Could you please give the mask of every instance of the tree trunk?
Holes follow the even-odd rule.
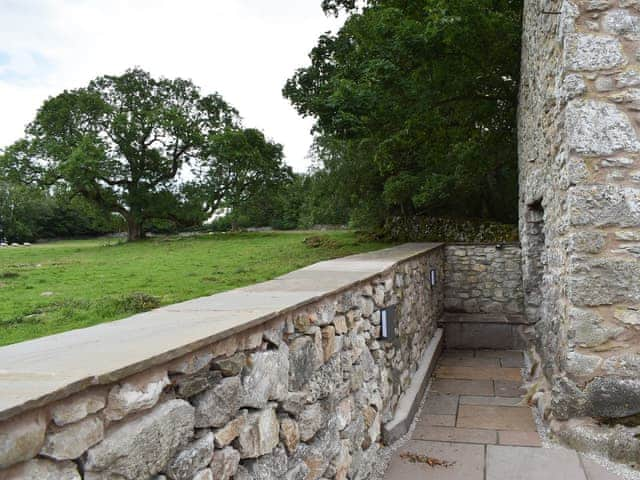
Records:
[[[143,227],[143,222],[139,220],[133,216],[127,218],[128,241],[135,241],[144,238],[145,234]]]

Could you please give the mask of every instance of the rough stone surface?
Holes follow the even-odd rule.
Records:
[[[221,448],[228,445],[239,436],[240,432],[246,421],[246,411],[242,411],[241,415],[232,420],[223,427],[215,432],[214,438],[216,447]]]
[[[307,336],[297,338],[293,341],[290,347],[289,360],[290,365],[289,376],[289,390],[296,391],[304,387],[310,379],[314,372],[321,362],[320,354],[313,340]]]
[[[530,333],[532,342],[530,356],[539,409],[567,443],[584,451],[597,451],[615,461],[630,462],[634,456],[621,451],[633,448],[634,429],[620,418],[638,413],[638,363],[633,360],[637,353],[640,298],[640,190],[635,174],[640,166],[637,124],[640,107],[640,75],[637,65],[640,46],[639,3],[634,0],[554,1],[545,6],[559,14],[540,15],[540,2],[525,0],[522,69],[519,109],[519,219],[522,250],[525,314],[534,327]],[[597,429],[579,426],[572,422],[589,422],[592,416],[602,423]]]
[[[640,379],[631,379],[611,377],[598,377],[591,381],[585,390],[586,395],[588,395],[590,407],[587,413],[593,417],[618,418],[632,416],[640,413]]]
[[[211,464],[211,467],[215,480],[228,480],[234,477],[238,469],[240,461],[240,453],[232,447],[227,447],[223,449],[215,451],[213,457]]]
[[[83,462],[85,471],[91,474],[88,478],[97,479],[110,479],[118,475],[127,480],[135,480],[148,477],[160,472],[168,463],[181,447],[185,446],[193,434],[194,424],[194,408],[183,400],[172,400],[157,406],[152,410],[127,422],[111,427],[107,432],[103,441],[89,450]]]
[[[193,480],[215,480],[213,473],[213,470],[209,468],[202,470],[196,474],[193,478]]]
[[[249,474],[256,480],[281,480],[286,473],[288,466],[288,458],[286,452],[282,447],[278,447],[270,454],[262,456],[257,459],[248,461],[245,466]]]
[[[300,436],[300,439],[305,442],[309,441],[325,423],[325,414],[322,406],[318,403],[314,403],[303,410],[298,419]]]
[[[5,468],[14,464],[28,460],[34,457],[40,450],[44,441],[47,424],[45,416],[43,412],[35,412],[35,413],[23,415],[13,419],[0,423],[0,468]]]
[[[458,245],[447,245],[445,249],[445,271],[444,275],[445,289],[445,309],[454,312],[481,313],[520,313],[523,309],[524,294],[522,288],[522,272],[520,247],[516,245],[505,245],[498,247],[491,245],[460,244]]]
[[[591,100],[574,100],[569,103],[566,112],[566,121],[568,126],[567,139],[568,148],[578,153],[590,156],[595,155],[606,155],[618,152],[635,152],[640,151],[640,143],[636,137],[632,123],[625,113],[612,104],[606,102]]]
[[[195,419],[196,427],[200,428],[205,427],[223,427],[234,417],[235,413],[241,406],[242,383],[238,377],[229,377],[221,380],[219,384],[193,398],[193,404],[195,407]]]
[[[210,433],[189,444],[177,454],[169,464],[165,471],[167,476],[173,480],[191,480],[195,474],[209,465],[212,461],[214,450],[214,443],[213,434]]]
[[[298,423],[292,419],[287,417],[281,420],[280,425],[280,438],[282,442],[287,449],[290,454],[294,453],[299,443],[300,439],[300,433]]]
[[[261,411],[249,414],[237,440],[237,447],[242,458],[255,458],[271,452],[276,446],[279,440],[279,424],[274,408],[268,408]]]
[[[106,418],[111,421],[123,419],[128,414],[153,407],[157,403],[162,391],[170,382],[168,378],[166,370],[154,370],[149,372],[145,372],[127,379],[121,383],[113,387],[109,392],[107,405],[104,412]]]
[[[97,412],[106,406],[106,397],[107,393],[104,388],[98,388],[85,391],[57,403],[53,405],[50,411],[52,418],[56,425],[61,426],[81,420],[89,415]]]
[[[241,402],[243,407],[264,408],[270,400],[283,400],[287,394],[287,381],[289,369],[289,361],[287,348],[284,345],[281,349],[262,352],[257,352],[250,355],[242,377],[243,397]]]
[[[40,453],[45,456],[58,460],[69,460],[78,458],[89,448],[93,446],[102,440],[104,436],[104,431],[103,422],[96,416],[86,418],[79,422],[72,424],[66,426],[57,431],[50,432],[47,436],[43,447]]]
[[[213,367],[220,371],[224,376],[234,376],[239,375],[246,364],[246,356],[243,352],[239,352],[234,355],[230,357],[219,359],[213,362]]]
[[[71,461],[57,462],[45,459],[37,458],[18,465],[5,471],[0,471],[0,477],[4,480],[81,480],[81,477],[75,464]]]
[[[613,37],[585,34],[571,34],[567,36],[566,45],[566,60],[568,69],[588,71],[607,69],[623,65],[627,62],[620,41]]]

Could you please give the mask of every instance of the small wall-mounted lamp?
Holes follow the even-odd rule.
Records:
[[[436,286],[437,280],[437,274],[436,269],[431,269],[429,273],[429,279],[430,285],[432,288]]]
[[[391,340],[395,339],[396,333],[395,334],[396,320],[396,307],[397,306],[393,305],[386,308],[380,309],[381,319],[381,333],[380,338],[383,340]]]

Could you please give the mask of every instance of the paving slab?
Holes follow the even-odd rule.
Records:
[[[486,480],[587,480],[576,452],[560,448],[549,449],[526,447],[487,445]]]
[[[521,382],[521,370],[518,368],[509,368],[487,367],[477,366],[473,367],[465,366],[441,366],[436,369],[435,376],[439,378],[469,379],[474,380],[491,380],[512,381]]]
[[[427,414],[423,414],[420,420],[420,423],[425,425],[432,426],[445,426],[454,427],[456,423],[456,415],[447,415]]]
[[[496,396],[509,397],[521,397],[526,394],[526,389],[522,385],[521,381],[495,380],[494,382],[495,392]]]
[[[412,438],[415,439],[449,442],[484,444],[493,444],[497,443],[497,432],[492,430],[484,429],[455,428],[450,427],[433,426],[417,423]]]
[[[493,382],[490,380],[471,380],[449,379],[437,379],[432,382],[431,390],[436,392],[443,393],[465,395],[493,395],[494,391]]]
[[[440,358],[439,365],[444,366],[453,366],[476,367],[501,367],[499,358],[488,358],[466,357],[462,357],[458,358],[454,357],[448,357],[444,358]]]
[[[505,431],[498,431],[498,444],[503,445],[521,446],[538,447],[542,446],[541,440],[538,432]]]
[[[492,349],[479,349],[475,351],[475,356],[479,358],[495,358],[502,359],[506,358],[515,359],[523,359],[523,353],[518,350]]]
[[[587,480],[622,480],[623,477],[615,473],[610,471],[595,461],[583,455],[580,455],[580,459],[584,468],[586,474]]]
[[[519,406],[523,400],[518,397],[510,397],[488,396],[466,395],[461,395],[459,401],[460,405],[480,405],[503,406]]]
[[[465,405],[461,405],[459,409],[458,417],[456,426],[462,428],[481,428],[496,430],[527,431],[537,432],[530,407],[513,407],[491,406]]]
[[[431,390],[428,394],[423,407],[423,412],[427,414],[440,415],[456,415],[458,407],[459,395],[440,393]]]
[[[475,351],[470,349],[461,349],[449,348],[444,351],[440,359],[451,358],[475,358]]]
[[[387,471],[386,478],[396,480],[423,480],[427,478],[434,480],[483,480],[484,474],[484,445],[456,444],[415,440],[411,440],[396,452]],[[448,467],[437,466],[433,467],[422,463],[412,463],[400,456],[404,453],[412,453],[420,455],[425,455],[432,458],[454,463]]]

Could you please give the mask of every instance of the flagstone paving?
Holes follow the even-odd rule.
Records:
[[[541,440],[537,432],[531,408],[523,403],[524,392],[520,370],[523,365],[523,354],[518,351],[492,350],[447,350],[440,357],[422,412],[410,439],[396,451],[385,476],[385,480],[564,480],[618,480],[622,478],[608,471],[597,463],[571,450],[560,448],[542,448]],[[426,458],[444,462],[448,466],[424,464]],[[423,457],[416,462],[416,455]]]

